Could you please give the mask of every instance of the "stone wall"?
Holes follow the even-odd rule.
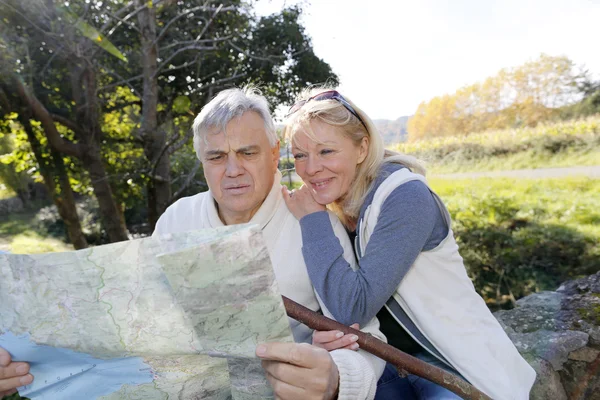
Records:
[[[600,271],[594,275],[565,283],[556,292],[540,292],[518,300],[516,309],[496,312],[496,316],[518,349],[539,374],[530,396],[531,400],[600,400]]]
[[[21,199],[17,197],[11,197],[13,198],[4,199],[0,200],[0,216],[7,216],[12,214],[17,213],[23,210],[23,203]]]

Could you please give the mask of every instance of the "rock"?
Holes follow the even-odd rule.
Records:
[[[583,348],[588,342],[589,335],[583,332],[571,331],[556,332],[544,330],[537,330],[539,331],[521,334],[508,335],[522,354],[528,353],[545,360],[552,364],[556,371],[561,370],[563,365],[568,359],[570,354],[576,350]]]
[[[531,399],[584,399],[600,400],[600,272],[590,276],[563,283],[556,292],[540,292],[518,300],[516,309],[499,311],[494,314],[520,352],[536,371],[538,375],[531,393]]]
[[[0,216],[5,216],[22,211],[24,206],[22,200],[18,197],[14,197],[6,199],[0,200]]]
[[[543,292],[536,293],[518,300],[517,302],[517,306],[522,307],[533,307],[537,309],[542,310],[556,311],[560,310],[562,299],[563,301],[564,295],[556,292],[543,291]]]
[[[595,361],[600,353],[600,350],[593,349],[588,347],[585,347],[572,352],[568,355],[569,360],[582,361],[589,363],[591,363]]]
[[[591,346],[595,346],[600,348],[600,327],[596,326],[597,327],[591,327],[588,333],[590,337],[590,344]]]
[[[565,391],[569,399],[600,400],[600,362],[589,363],[578,361],[572,361],[565,364],[565,368],[559,372]]]
[[[567,396],[559,375],[554,369],[550,363],[542,359],[535,359],[529,363],[535,370],[537,374],[536,381],[530,393],[530,400],[546,400],[550,399],[557,400],[567,400]]]

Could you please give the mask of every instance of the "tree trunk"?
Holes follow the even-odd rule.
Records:
[[[96,88],[95,73],[87,66],[82,68],[74,67],[72,75],[72,84],[73,96],[76,106],[76,122],[81,128],[79,132],[75,132],[79,140],[85,144],[85,150],[81,158],[84,167],[89,173],[93,189],[99,205],[101,220],[111,242],[128,240],[127,232],[122,211],[117,207],[102,158],[100,148],[102,134],[99,122]]]
[[[166,140],[166,131],[158,129],[157,118],[158,92],[158,51],[155,8],[146,7],[138,13],[138,21],[141,34],[143,78],[143,87],[141,137],[143,138],[145,155],[151,166],[150,180],[147,187],[149,223],[153,230],[159,217],[168,206],[171,196],[170,162],[168,154],[165,150]],[[145,5],[145,0],[137,0],[137,7]]]
[[[60,192],[57,190],[52,169],[51,161],[43,157],[41,146],[32,129],[27,111],[19,113],[19,119],[25,130],[31,147],[40,169],[41,174],[48,192],[52,197],[54,203],[57,207],[59,214],[66,226],[69,238],[75,249],[80,249],[87,248],[88,244],[83,233],[78,215],[77,214],[75,200],[63,160],[62,155],[51,148],[51,157],[54,162],[54,168],[57,174],[60,187]]]
[[[72,87],[76,108],[78,127],[75,132],[79,143],[72,143],[61,137],[49,112],[33,93],[29,93],[25,86],[16,75],[13,80],[18,95],[27,103],[36,119],[41,122],[51,147],[58,151],[81,159],[84,167],[89,173],[94,191],[99,204],[101,220],[111,242],[128,240],[127,232],[121,210],[117,208],[100,153],[100,146],[101,132],[98,119],[97,100],[95,92],[95,75],[88,69],[73,68],[72,73]],[[82,87],[85,91],[86,96],[83,96]]]
[[[104,164],[100,156],[98,148],[84,155],[83,161],[84,167],[90,175],[93,189],[99,205],[101,220],[111,242],[115,242],[128,240],[127,231],[124,222],[124,218],[121,210],[114,201],[112,189],[109,183]]]
[[[88,243],[83,233],[78,215],[74,196],[64,162],[61,154],[52,149],[51,152],[56,166],[60,188],[60,193],[55,193],[54,200],[60,215],[66,225],[69,237],[75,249],[88,248]]]

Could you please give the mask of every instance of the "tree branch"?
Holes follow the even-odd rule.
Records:
[[[216,16],[223,8],[223,4],[220,4],[218,8],[216,9],[211,17],[205,25],[200,33],[196,38],[195,40],[198,41],[201,39]]]
[[[167,50],[171,48],[183,45],[192,44],[196,44],[203,43],[201,44],[210,43],[216,43],[226,41],[231,39],[232,37],[231,35],[220,38],[210,39],[195,40],[185,41],[178,41],[168,45],[159,49],[161,52],[165,50]]]
[[[129,102],[121,103],[118,104],[113,107],[107,107],[103,108],[104,112],[108,113],[116,111],[119,111],[127,107],[137,105],[141,107],[142,105],[141,99],[140,101]]]
[[[134,79],[133,78],[129,79],[125,79],[116,72],[110,69],[103,66],[103,65],[99,64],[106,72],[116,77],[121,80],[121,82],[126,84],[133,92],[138,98],[142,99],[143,97],[137,90],[137,89],[127,82]],[[95,89],[97,94],[100,90],[106,88],[104,87],[103,88]],[[137,78],[139,77],[134,77]]]
[[[144,3],[143,5],[134,10],[119,21],[105,36],[110,37],[115,31],[123,22],[121,21],[126,21],[131,18],[144,9],[148,7],[147,3]],[[165,0],[153,0],[152,3],[153,6],[156,6]],[[100,31],[102,32],[107,28],[108,24],[107,22]],[[133,5],[133,1],[129,4]],[[126,6],[128,8],[129,6],[130,5]]]
[[[187,15],[192,13],[196,11],[215,11],[215,13],[222,11],[231,11],[236,10],[234,6],[223,7],[222,3],[219,7],[200,6],[192,8],[183,12],[180,14],[178,14],[167,23],[161,31],[154,42],[154,44],[158,43],[164,36],[168,31],[168,30],[173,23]],[[210,24],[210,21],[207,23]]]
[[[169,155],[171,155],[178,151],[180,149],[190,140],[193,135],[193,133],[192,129],[188,129],[186,133],[183,138],[182,137],[179,141],[175,140],[165,146],[165,151],[170,147],[172,146],[171,150],[169,150]]]
[[[158,166],[159,162],[163,156],[169,148],[177,143],[177,149],[179,148],[188,141],[193,133],[190,128],[186,133],[183,138],[178,141],[176,135],[174,135],[173,139],[166,143],[164,147],[162,148],[160,153],[156,159],[152,160],[154,164],[152,166],[150,174],[151,178],[155,176],[156,169]]]
[[[3,109],[5,114],[9,113],[12,109],[11,104],[6,93],[4,88],[3,85],[0,85],[0,110]],[[0,116],[2,115],[1,113]]]
[[[275,59],[285,59],[289,56],[283,55],[270,55],[266,57],[263,57],[252,54],[250,54],[248,50],[244,50],[235,44],[231,41],[228,41],[228,44],[236,50],[245,55],[246,57],[262,61],[274,62]],[[307,51],[307,48],[293,53],[292,52],[291,56],[295,56],[303,53]]]
[[[74,122],[67,118],[57,114],[51,113],[50,114],[51,118],[56,122],[57,122],[76,133],[81,132],[82,132],[82,129]]]
[[[123,79],[120,81],[103,86],[97,90],[101,91],[109,89],[113,87],[119,86],[123,84],[127,84],[130,82],[144,78],[143,77],[143,75],[139,75],[134,77],[126,79]]]
[[[134,1],[131,1],[128,3],[120,9],[115,12],[116,13],[111,16],[114,18],[120,18],[121,14],[125,13],[129,8],[134,5]],[[105,22],[105,23],[99,30],[100,33],[103,33],[113,21],[108,20],[110,21]]]
[[[120,18],[118,16],[111,14],[107,12],[107,15],[119,21],[119,23],[124,24],[136,31],[136,32],[141,33],[139,29],[133,23]]]
[[[44,129],[45,134],[51,146],[58,151],[81,159],[83,155],[83,148],[81,144],[76,144],[63,139],[59,133],[50,114],[40,101],[32,94],[29,93],[22,82],[18,77],[13,76],[13,80],[18,94],[29,106],[33,114],[41,123]]]
[[[274,56],[262,57],[251,54],[250,54],[248,50],[245,50],[241,48],[235,44],[231,41],[228,41],[228,44],[236,50],[241,53],[245,55],[246,57],[254,59],[261,61],[274,62],[273,58],[279,58],[284,56]]]
[[[179,49],[170,56],[157,68],[157,70],[156,74],[159,74],[164,67],[177,55],[182,52],[189,50],[201,50],[199,51],[208,50],[215,50],[218,48],[214,47],[210,47],[200,46],[191,45],[191,46],[184,47],[180,49]]]
[[[10,8],[16,13],[26,20],[31,26],[39,31],[43,34],[45,35],[49,35],[49,32],[46,31],[37,25],[33,22],[25,15],[18,10],[18,9],[7,3],[3,0],[0,0],[0,4],[2,4]]]
[[[353,334],[359,337],[357,342],[362,349],[396,366],[400,372],[407,372],[422,377],[447,389],[467,400],[491,400],[489,397],[459,377],[444,370],[422,361],[399,350],[394,347],[383,342],[371,335],[346,326],[317,313],[293,301],[282,295],[284,305],[288,316],[316,330],[325,331],[338,330],[346,334]]]
[[[178,199],[181,194],[185,191],[192,181],[200,167],[201,163],[200,160],[197,160],[194,166],[190,172],[189,173],[185,181],[182,186],[178,189],[176,193],[174,193],[169,201],[169,205],[171,204]]]
[[[248,73],[246,72],[239,74],[237,74],[237,70],[231,77],[225,78],[220,79],[202,86],[202,88],[216,87],[216,86],[244,77],[248,75]]]
[[[198,62],[199,55],[197,55],[193,60],[189,62],[187,61],[180,65],[169,68],[167,71],[170,72],[188,67],[193,65]]]

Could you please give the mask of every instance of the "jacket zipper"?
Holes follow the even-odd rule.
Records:
[[[440,358],[439,356],[429,349],[429,347],[423,343],[417,338],[413,334],[402,322],[398,320],[398,319],[392,310],[386,304],[384,306],[397,322],[411,338],[430,354],[443,363],[449,367],[456,371],[456,368],[449,363],[449,362],[444,359]],[[397,305],[401,308],[400,304]],[[431,345],[435,348],[433,344]],[[435,349],[439,352],[437,348]],[[410,318],[408,315],[407,313],[408,318]]]

